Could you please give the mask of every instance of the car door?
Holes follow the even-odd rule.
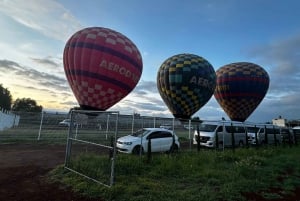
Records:
[[[161,131],[156,131],[152,132],[152,133],[148,135],[147,140],[147,144],[148,142],[149,144],[149,139],[151,139],[151,152],[160,152],[161,148],[160,135],[161,137],[160,132]],[[148,144],[146,146],[148,150]]]
[[[160,152],[164,152],[170,150],[170,148],[172,144],[173,140],[172,133],[164,131],[162,131],[159,133],[160,137],[160,143],[159,141],[160,147],[159,146]]]

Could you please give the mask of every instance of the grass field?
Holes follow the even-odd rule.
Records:
[[[116,159],[115,176],[114,185],[110,188],[98,184],[75,174],[65,169],[61,166],[52,171],[49,176],[50,180],[59,182],[64,186],[71,186],[74,191],[79,192],[88,197],[99,197],[105,200],[119,200],[117,201],[128,200],[135,201],[140,200],[171,201],[228,200],[245,200],[244,193],[251,192],[255,192],[263,197],[267,199],[281,198],[292,193],[295,188],[300,186],[300,147],[267,147],[258,149],[246,148],[233,151],[229,150],[222,152],[211,150],[203,150],[199,152],[193,151],[181,151],[178,153],[169,155],[165,154],[154,154],[149,162],[145,156],[140,157],[132,155],[118,154]],[[92,154],[82,154],[75,158],[71,162],[71,166],[75,169],[85,172],[94,178],[100,179],[107,179],[108,171],[110,160],[107,156]],[[270,191],[270,189],[281,189],[277,191]]]

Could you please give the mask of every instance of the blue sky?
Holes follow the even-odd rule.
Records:
[[[129,114],[136,112],[142,115],[172,117],[157,91],[156,82],[157,71],[164,60],[176,54],[183,53],[189,53],[196,54],[205,58],[212,64],[215,70],[226,64],[244,61],[256,63],[266,69],[270,76],[270,88],[265,98],[248,120],[256,122],[270,121],[280,115],[288,119],[300,119],[300,20],[300,2],[296,0],[276,1],[278,0],[188,0],[184,1],[174,0],[100,0],[96,1],[88,0],[62,0],[58,1],[42,0],[0,0],[0,23],[1,29],[0,46],[1,50],[0,61],[0,83],[12,93],[14,99],[28,97],[34,99],[47,110],[66,111],[77,104],[64,75],[62,60],[63,49],[68,38],[77,31],[85,27],[96,26],[113,29],[125,35],[133,41],[141,52],[143,59],[143,74],[135,90],[110,110],[118,110],[122,113]],[[213,96],[208,103],[195,114],[203,119],[219,119],[223,117],[228,118]]]

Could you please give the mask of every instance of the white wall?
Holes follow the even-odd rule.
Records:
[[[18,115],[13,114],[13,113],[2,111],[0,111],[0,131],[16,126],[18,126],[20,118],[20,116]]]
[[[286,124],[287,120],[282,118],[277,118],[279,119],[272,119],[272,124],[275,125],[283,127],[286,127]]]

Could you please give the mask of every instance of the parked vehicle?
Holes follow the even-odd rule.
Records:
[[[283,139],[281,132],[282,129],[279,127],[274,125],[268,124],[258,124],[260,125],[251,126],[247,126],[247,129],[248,143],[253,145],[268,144],[276,144],[274,143],[280,144],[282,143],[282,139]]]
[[[68,127],[71,125],[71,119],[64,119],[63,121],[59,122],[59,126],[63,126]],[[78,123],[74,122],[73,121],[73,126],[75,126],[80,125]]]
[[[246,143],[247,137],[245,128],[243,124],[239,122],[230,122],[222,121],[210,122],[206,121],[208,122],[204,122],[199,125],[199,135],[197,130],[195,130],[193,140],[193,144],[197,144],[199,139],[199,141],[201,146],[210,147],[208,148],[213,148],[217,146],[222,147],[227,147],[232,146],[233,139],[234,139],[234,145],[237,146],[244,146]],[[233,134],[234,138],[232,138]]]
[[[150,138],[151,140],[151,152],[166,152],[170,151],[177,150],[180,148],[180,144],[178,140],[178,138],[174,131],[162,128],[143,128],[134,133],[133,134],[118,138],[117,141],[117,149],[119,152],[128,153],[138,154],[141,152],[148,152],[148,145]]]
[[[70,125],[71,120],[69,119],[64,119],[63,121],[59,122],[60,127],[61,126],[65,126],[69,127]]]
[[[188,130],[193,130],[193,125],[190,125],[186,124],[182,126],[184,127],[184,128]]]
[[[280,127],[280,133],[282,137],[282,143],[289,144],[294,144],[294,142],[295,142],[293,133],[292,129],[286,127],[282,127],[281,129]]]
[[[300,140],[300,126],[295,126],[297,127],[293,127],[292,129],[295,143],[298,143]]]
[[[246,126],[247,134],[248,144],[252,145],[256,145],[257,143],[258,137],[257,133],[258,134],[260,127],[252,125],[248,125]]]
[[[296,126],[292,128],[294,132],[295,131],[297,134],[300,134],[300,126]]]
[[[169,129],[169,130],[172,129],[173,126],[169,124],[163,124],[165,125],[161,125],[160,128]]]

